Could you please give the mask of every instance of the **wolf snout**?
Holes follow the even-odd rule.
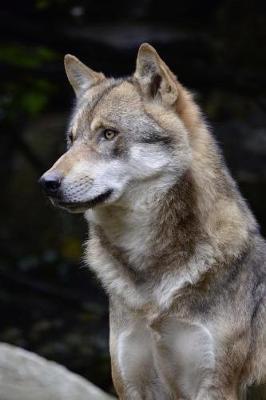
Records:
[[[45,193],[51,197],[57,197],[58,195],[62,180],[62,176],[59,173],[55,172],[47,172],[43,174],[39,180],[39,182]]]

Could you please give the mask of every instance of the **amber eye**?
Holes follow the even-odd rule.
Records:
[[[106,129],[103,131],[103,135],[106,140],[111,140],[117,135],[117,131],[116,131],[112,129]]]

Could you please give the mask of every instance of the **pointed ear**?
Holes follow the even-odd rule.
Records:
[[[65,69],[68,79],[74,90],[77,96],[84,91],[94,84],[101,81],[105,79],[104,74],[96,72],[91,69],[84,64],[74,56],[67,54],[64,59]]]
[[[159,56],[155,49],[147,43],[143,43],[140,47],[138,52],[136,64],[136,70],[134,75],[140,85],[142,92],[149,98],[158,98],[165,104],[170,106],[175,103],[178,97],[178,88],[176,78],[167,66]]]

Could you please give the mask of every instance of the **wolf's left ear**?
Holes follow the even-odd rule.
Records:
[[[91,69],[84,64],[74,56],[67,54],[64,59],[65,69],[68,79],[74,90],[77,96],[84,91],[94,84],[99,82],[105,79],[104,74],[96,72]]]
[[[162,102],[170,106],[174,104],[178,97],[178,88],[176,79],[174,75],[160,57],[154,48],[147,43],[143,43],[140,47],[138,52],[136,64],[136,70],[134,76],[139,83],[143,94],[150,98],[160,98]]]

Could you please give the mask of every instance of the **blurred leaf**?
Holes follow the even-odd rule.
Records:
[[[35,69],[41,66],[45,62],[51,61],[56,59],[56,53],[50,49],[41,46],[37,47],[28,47],[20,45],[14,44],[8,44],[6,45],[2,45],[1,50],[0,57],[0,61],[8,64],[13,66],[17,66],[31,69]]]
[[[25,94],[22,98],[21,104],[23,108],[29,112],[31,114],[36,114],[42,110],[47,103],[47,97],[45,94],[41,93],[34,92],[30,92]]]
[[[81,245],[79,240],[75,237],[65,237],[62,243],[61,250],[61,252],[63,257],[70,260],[79,260],[81,256],[82,252],[81,251]]]
[[[69,0],[36,0],[36,8],[40,10],[46,9],[52,7],[64,4],[70,3]]]
[[[53,85],[50,82],[43,79],[33,79],[30,77],[27,81],[14,84],[13,82],[8,82],[2,84],[4,95],[0,96],[0,108],[5,117],[11,120],[16,118],[18,111],[27,114],[31,117],[38,115],[39,113],[43,111],[55,89]]]
[[[42,9],[44,9],[48,7],[49,5],[49,1],[47,0],[37,0],[36,3],[36,7],[41,10]]]

